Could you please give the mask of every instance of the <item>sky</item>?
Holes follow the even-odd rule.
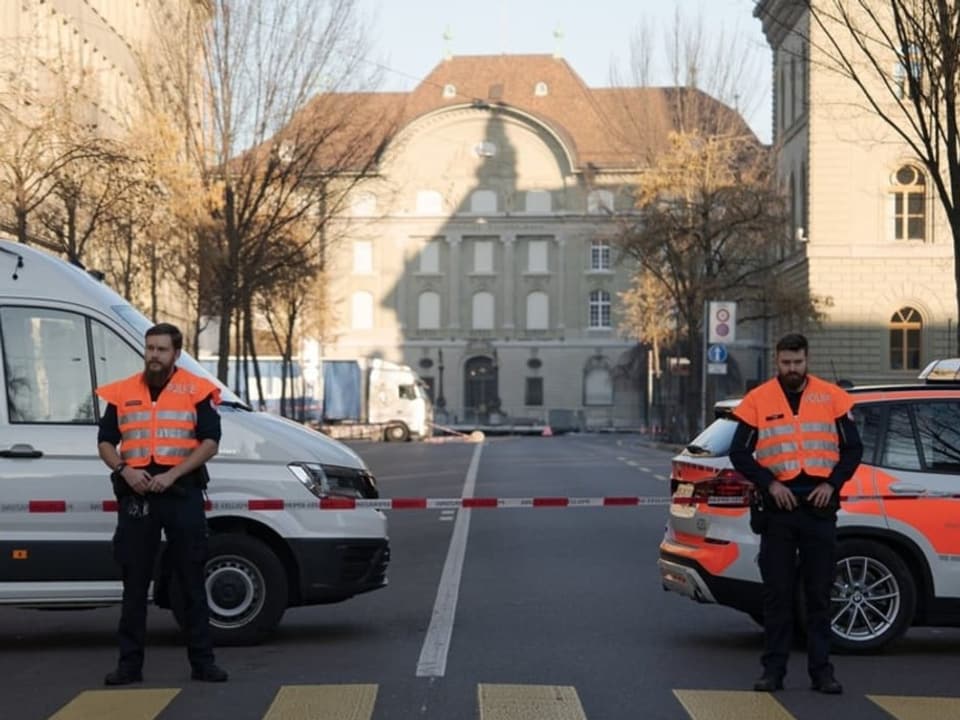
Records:
[[[738,108],[763,142],[771,141],[771,55],[758,20],[752,16],[753,0],[483,0],[356,0],[371,29],[372,55],[383,70],[383,90],[400,91],[414,88],[444,56],[447,47],[453,55],[559,52],[590,88],[611,85],[611,68],[618,67],[621,82],[630,82],[630,41],[643,26],[655,45],[651,54],[654,62],[653,85],[671,85],[665,38],[672,31],[678,11],[682,27],[701,27],[707,44],[719,37],[734,38],[745,66],[743,96],[750,98]],[[554,36],[557,30],[563,35],[559,40]]]

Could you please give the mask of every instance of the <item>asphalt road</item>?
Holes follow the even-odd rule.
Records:
[[[469,511],[389,510],[392,553],[389,587],[337,605],[289,610],[274,641],[255,648],[221,648],[218,661],[232,673],[230,683],[212,686],[189,682],[187,661],[172,620],[165,611],[152,610],[144,686],[102,694],[102,675],[114,665],[116,608],[64,613],[0,609],[0,720],[183,720],[279,720],[501,720],[742,719],[843,717],[849,720],[960,718],[960,690],[954,681],[960,630],[916,629],[883,656],[836,658],[838,675],[848,690],[842,697],[823,697],[807,690],[802,647],[795,652],[786,691],[772,698],[747,692],[758,671],[762,634],[748,617],[727,609],[700,605],[661,590],[655,563],[667,507],[478,509]],[[383,497],[461,497],[465,487],[484,497],[540,497],[667,496],[670,454],[623,435],[490,439],[486,444],[356,444],[377,476]],[[936,697],[941,701],[906,701],[901,709],[887,696]]]

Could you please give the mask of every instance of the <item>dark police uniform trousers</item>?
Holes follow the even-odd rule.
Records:
[[[168,552],[172,553],[172,567],[184,595],[188,658],[194,668],[207,666],[215,662],[208,624],[209,614],[205,589],[205,565],[207,554],[207,531],[203,490],[192,484],[185,487],[179,485],[162,493],[150,493],[144,496],[126,495],[118,501],[118,523],[114,538],[114,556],[121,568],[124,587],[119,632],[120,666],[139,671],[143,666],[145,640],[148,586],[152,579],[162,528],[168,543]]]
[[[763,511],[765,526],[761,533],[759,565],[763,581],[763,601],[765,633],[765,649],[762,659],[765,674],[777,677],[784,676],[793,638],[793,616],[796,577],[802,577],[808,624],[807,639],[808,672],[813,679],[833,675],[833,667],[829,661],[831,637],[830,590],[834,575],[836,522],[834,510],[813,509],[804,498],[799,498],[799,506],[791,512],[775,509]]]

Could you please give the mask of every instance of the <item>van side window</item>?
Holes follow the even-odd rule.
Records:
[[[934,472],[945,472],[960,473],[960,403],[953,401],[940,401],[914,405],[914,411],[925,467]]]
[[[93,351],[95,378],[95,386],[99,386],[122,379],[142,370],[144,366],[142,356],[114,332],[99,322],[91,320],[91,334]],[[105,409],[105,404],[97,395],[96,400],[98,407],[98,417],[100,417]]]
[[[905,405],[890,407],[887,433],[880,464],[884,467],[911,470],[921,470],[921,464],[909,408]]]
[[[94,422],[92,382],[84,316],[46,308],[22,307],[0,308],[0,334],[2,338],[8,412],[10,423],[57,423],[88,424]]]
[[[415,385],[398,385],[399,399],[410,400],[416,400],[416,390]]]
[[[853,410],[854,420],[864,448],[862,459],[864,463],[873,464],[877,463],[876,456],[882,425],[882,407],[875,405],[856,405]]]

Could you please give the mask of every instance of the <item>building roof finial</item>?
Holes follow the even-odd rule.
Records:
[[[555,45],[553,57],[558,59],[563,57],[562,48],[562,41],[564,37],[564,33],[559,23],[553,31],[553,36],[555,40]]]
[[[454,37],[450,26],[447,25],[442,36],[444,41],[444,59],[447,60],[451,59],[452,55],[451,43]]]

